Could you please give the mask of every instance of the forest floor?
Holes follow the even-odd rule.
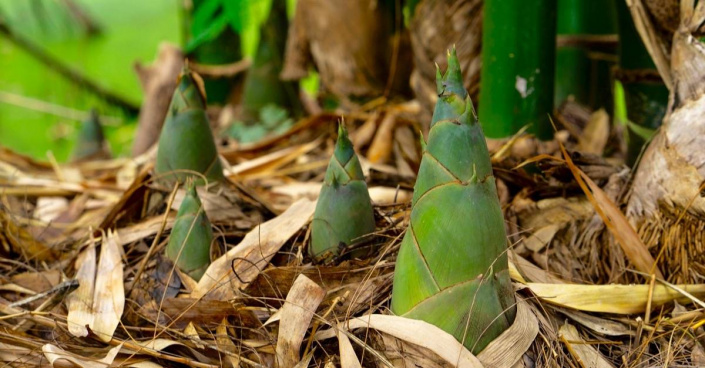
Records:
[[[412,102],[396,105],[382,104],[347,113],[322,113],[299,120],[287,132],[244,146],[230,141],[219,147],[228,181],[215,188],[198,190],[217,239],[206,275],[198,282],[176,270],[162,254],[184,191],[177,187],[162,187],[153,175],[154,149],[138,157],[65,164],[38,161],[3,148],[0,152],[0,361],[10,366],[41,365],[95,367],[113,364],[130,367],[186,366],[197,367],[239,366],[446,367],[603,367],[704,366],[705,354],[701,344],[705,285],[676,285],[631,271],[622,254],[647,250],[618,208],[631,172],[622,163],[623,142],[604,111],[591,112],[569,102],[556,113],[556,139],[542,143],[525,134],[488,143],[510,240],[510,270],[516,291],[517,317],[512,327],[475,357],[450,335],[429,324],[393,316],[389,309],[395,260],[408,221],[412,189],[420,159],[418,106]],[[360,156],[376,212],[377,230],[368,240],[356,246],[354,259],[347,248],[339,259],[315,265],[308,256],[309,226],[327,163],[332,154],[337,122],[344,118]]]

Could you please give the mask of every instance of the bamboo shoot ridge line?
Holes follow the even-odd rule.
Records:
[[[311,227],[311,244],[309,250],[312,257],[316,258],[324,255],[329,252],[335,255],[339,254],[341,245],[345,246],[349,245],[357,239],[375,230],[374,214],[368,190],[359,160],[348,137],[345,127],[341,121],[334,153],[328,165],[314,215]]]
[[[450,333],[476,354],[511,325],[514,319],[514,297],[508,270],[506,232],[484,136],[470,100],[462,85],[462,78],[455,50],[449,53],[448,69],[444,75],[437,71],[438,99],[414,190],[410,223],[399,250],[394,277],[391,308],[395,314],[431,323]]]
[[[206,104],[205,92],[202,81],[196,73],[190,71],[186,65],[179,78],[159,139],[159,144],[155,168],[155,173],[167,182],[175,180],[181,182],[192,176],[188,171],[202,173],[209,182],[215,182],[223,180],[223,171],[205,110]],[[197,180],[197,184],[204,184],[202,180]]]

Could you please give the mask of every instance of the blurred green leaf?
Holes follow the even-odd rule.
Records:
[[[644,140],[648,142],[653,136],[657,130],[648,128],[636,124],[628,120],[627,121],[627,125],[630,130],[635,134]]]
[[[228,24],[228,20],[227,15],[221,14],[205,29],[199,33],[194,36],[185,46],[187,53],[192,52],[195,48],[204,43],[212,40],[216,38],[225,28]]]
[[[267,104],[261,109],[260,114],[260,122],[264,125],[269,128],[275,128],[279,124],[285,121],[288,117],[288,112],[283,108],[279,106],[272,104]]]
[[[237,121],[231,125],[227,132],[228,135],[241,143],[247,143],[256,142],[271,134],[282,134],[292,127],[294,123],[293,119],[289,116],[289,112],[280,106],[273,104],[268,104],[261,109],[259,115],[259,121],[252,124],[246,124],[241,121]]]
[[[192,26],[192,32],[194,35],[202,32],[209,27],[213,19],[215,19],[218,14],[218,11],[222,9],[222,0],[205,0],[197,6],[193,13]]]
[[[248,0],[223,0],[222,4],[223,4],[224,13],[227,15],[229,23],[234,32],[241,34],[247,26],[250,13],[249,8]]]

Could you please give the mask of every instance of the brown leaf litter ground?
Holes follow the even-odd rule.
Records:
[[[162,255],[183,191],[177,187],[162,187],[152,174],[154,150],[136,158],[65,164],[39,162],[7,150],[0,151],[1,212],[0,221],[0,361],[7,366],[155,367],[164,366],[216,367],[220,366],[287,367],[677,367],[705,365],[702,335],[704,284],[674,285],[679,279],[644,268],[658,256],[662,269],[688,262],[658,255],[658,249],[647,248],[619,210],[631,173],[623,165],[621,131],[610,130],[609,117],[602,111],[592,113],[569,103],[558,112],[556,140],[543,143],[523,134],[489,144],[511,244],[510,259],[518,306],[516,324],[476,357],[450,336],[429,324],[393,316],[389,310],[394,264],[410,211],[410,197],[420,157],[418,107],[410,104],[377,106],[344,115],[361,158],[375,205],[377,231],[337,260],[313,265],[307,254],[309,223],[342,114],[323,113],[300,120],[289,132],[246,146],[228,142],[220,146],[229,182],[199,192],[218,242],[212,247],[212,265],[199,283],[180,273]]]

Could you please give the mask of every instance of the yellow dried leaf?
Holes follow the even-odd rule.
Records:
[[[527,285],[531,291],[543,301],[553,304],[578,310],[592,312],[601,312],[619,314],[636,314],[645,312],[648,299],[649,285],[593,285],[528,283]],[[682,303],[691,303],[690,299],[669,287],[657,284],[653,288],[652,307],[657,307],[675,301]],[[705,285],[678,285],[678,287],[699,298],[705,297]]]

